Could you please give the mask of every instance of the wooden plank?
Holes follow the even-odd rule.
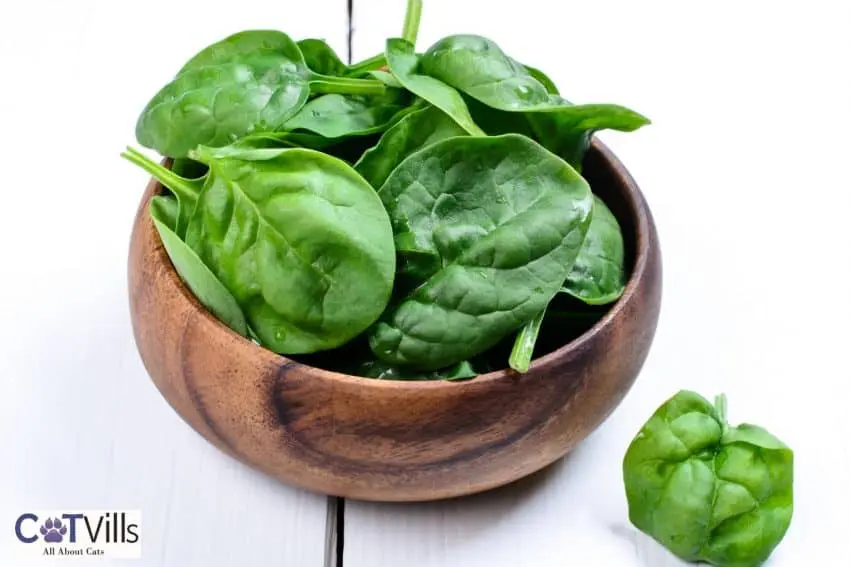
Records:
[[[568,565],[616,567],[663,567],[681,564],[628,523],[620,469],[622,456],[633,435],[659,404],[682,387],[710,395],[727,392],[732,422],[749,421],[766,426],[796,449],[797,504],[793,526],[771,561],[771,567],[834,562],[846,532],[850,493],[841,472],[850,465],[843,397],[830,393],[850,375],[845,353],[850,297],[842,290],[850,274],[845,219],[850,201],[845,172],[850,92],[845,60],[850,4],[839,2],[719,2],[700,4],[666,1],[599,0],[592,2],[425,0],[418,51],[450,33],[476,33],[494,38],[514,58],[541,68],[556,81],[565,97],[575,102],[617,102],[646,114],[654,124],[634,134],[599,133],[636,177],[656,216],[664,257],[664,300],[656,341],[639,380],[619,409],[568,458],[533,478],[493,493],[449,502],[415,505],[346,502],[345,567],[458,567]],[[353,60],[379,53],[386,37],[401,34],[404,2],[356,0],[354,12]]]
[[[333,533],[335,509],[326,498],[276,483],[217,451],[179,419],[151,384],[135,349],[130,327],[126,282],[126,262],[130,227],[149,176],[118,156],[127,143],[138,147],[133,133],[137,115],[150,97],[196,50],[231,33],[248,28],[281,28],[295,37],[326,37],[345,57],[347,32],[346,0],[313,0],[308,3],[280,0],[242,0],[237,3],[151,0],[130,6],[120,2],[85,0],[74,2],[35,0],[0,18],[0,65],[16,79],[0,88],[0,152],[4,157],[4,220],[0,225],[4,263],[0,285],[0,380],[4,387],[0,402],[0,516],[8,528],[20,514],[33,509],[139,509],[142,513],[142,557],[135,565],[162,567],[256,565],[320,567],[334,563],[327,544]],[[12,528],[0,530],[0,565],[19,565],[12,553]],[[82,559],[81,565],[103,564]]]

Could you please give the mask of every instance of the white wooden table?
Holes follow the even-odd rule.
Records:
[[[850,143],[849,4],[846,0],[682,2],[678,1],[426,0],[419,40],[422,47],[449,33],[468,32],[491,36],[516,58],[544,69],[573,102],[620,102],[649,116],[654,124],[634,134],[599,134],[634,174],[655,213],[665,260],[663,310],[652,352],[636,385],[616,412],[567,459],[514,486],[466,499],[419,505],[385,505],[347,501],[341,523],[335,500],[275,483],[218,452],[187,427],[165,403],[148,379],[132,341],[126,293],[126,257],[130,225],[147,176],[117,156],[133,139],[136,115],[153,92],[198,48],[242,28],[280,28],[296,37],[324,37],[342,54],[348,54],[349,13],[347,0],[149,0],[133,3],[104,0],[33,0],[3,4],[0,19],[0,158],[2,177],[0,338],[0,566],[18,566],[11,554],[14,519],[31,508],[141,509],[144,517],[142,566],[538,567],[542,566],[667,567],[681,564],[628,524],[620,471],[622,455],[633,434],[658,405],[680,388],[729,395],[731,421],[751,421],[765,426],[796,449],[795,519],[769,566],[839,565],[850,528],[850,419],[847,414],[850,283]],[[379,52],[385,37],[400,34],[404,0],[353,0],[350,55],[355,61]],[[337,557],[337,525],[344,525],[343,553]],[[108,561],[79,559],[76,564],[102,565]]]

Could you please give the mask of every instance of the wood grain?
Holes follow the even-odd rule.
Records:
[[[619,403],[639,372],[653,339],[661,299],[661,263],[653,220],[636,184],[615,157],[598,142],[589,155],[585,173],[619,218],[631,248],[631,277],[623,297],[596,326],[578,339],[535,361],[527,374],[499,371],[465,382],[399,382],[371,380],[330,372],[283,358],[236,335],[211,316],[185,288],[172,267],[147,214],[148,199],[162,188],[152,181],[137,213],[129,256],[129,292],[137,347],[156,386],[184,420],[218,448],[278,479],[313,491],[366,500],[406,501],[439,499],[483,491],[521,478],[557,460],[593,431]]]

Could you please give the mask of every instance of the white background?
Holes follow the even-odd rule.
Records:
[[[573,455],[513,487],[457,501],[417,505],[346,503],[344,565],[355,567],[531,567],[562,565],[589,567],[669,567],[681,564],[627,523],[620,462],[631,437],[657,406],[680,388],[728,395],[732,422],[750,421],[768,428],[795,449],[795,515],[790,531],[767,566],[837,565],[850,529],[850,419],[845,412],[850,372],[850,250],[850,72],[850,3],[845,0],[683,2],[679,0],[509,1],[425,0],[419,48],[448,33],[467,32],[490,36],[514,57],[545,70],[573,102],[617,102],[649,116],[653,124],[633,134],[600,133],[640,183],[657,221],[664,262],[663,307],[655,342],[640,378],[621,406]],[[347,25],[345,0],[151,0],[128,3],[111,0],[32,0],[3,3],[0,19],[0,163],[2,175],[0,323],[0,566],[17,565],[10,552],[15,517],[38,508],[141,509],[144,518],[141,566],[320,567],[332,563],[333,508],[326,498],[272,482],[211,448],[173,413],[148,380],[132,342],[126,292],[126,261],[131,221],[148,176],[117,156],[133,139],[136,115],[154,92],[199,48],[242,28],[280,28],[296,37],[324,37],[345,56]],[[380,51],[385,37],[400,34],[403,0],[354,0],[353,58],[361,59]]]

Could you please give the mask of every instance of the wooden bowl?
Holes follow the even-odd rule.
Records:
[[[356,499],[386,501],[428,501],[480,492],[524,477],[563,457],[607,418],[634,383],[651,346],[660,309],[662,268],[658,240],[651,213],[637,185],[617,158],[596,140],[585,161],[584,174],[621,223],[627,246],[630,275],[625,293],[598,323],[578,338],[535,360],[526,375],[502,370],[461,382],[410,382],[374,380],[330,372],[290,360],[258,346],[229,330],[198,303],[174,270],[148,214],[148,200],[163,189],[155,180],[147,187],[136,216],[129,253],[129,295],[134,336],[145,367],[162,395],[189,425],[224,452],[281,481],[313,491]]]

